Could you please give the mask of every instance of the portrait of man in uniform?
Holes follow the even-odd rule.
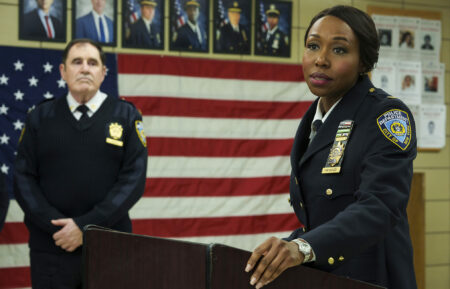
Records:
[[[291,12],[292,2],[276,1],[258,0],[256,10],[255,45],[255,55],[286,57],[290,57],[290,41],[292,17]]]
[[[171,0],[170,5],[170,50],[201,52],[209,52],[209,40],[208,36],[209,28],[209,1],[205,0]]]
[[[48,41],[53,42],[66,42],[66,1],[60,0],[19,0],[19,12],[20,10],[19,19],[19,39],[26,40]]]
[[[73,31],[72,32],[73,38],[87,38],[107,46],[116,46],[116,30],[117,0],[73,0],[72,5],[72,20],[73,18],[72,27]]]
[[[215,10],[214,19],[215,29],[214,52],[222,53],[241,54],[250,54],[251,28],[251,2],[242,0],[216,0],[214,4],[214,12]]]
[[[122,47],[152,49],[164,49],[164,0],[129,0],[122,2],[123,6],[122,10],[124,14],[122,22]]]

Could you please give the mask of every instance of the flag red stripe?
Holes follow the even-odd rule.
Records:
[[[292,212],[287,214],[279,214],[255,216],[229,217],[201,218],[158,219],[133,219],[133,232],[139,234],[164,237],[182,237],[205,236],[235,235],[244,234],[254,234],[270,232],[280,232],[292,230],[300,226],[298,220]],[[22,227],[23,223],[7,223],[8,226],[15,231],[14,236],[9,238],[7,243],[11,244],[26,243],[28,239],[28,233],[27,229]]]
[[[303,73],[300,65],[267,63],[249,62],[222,60],[217,60],[194,58],[186,58],[166,56],[152,55],[118,54],[118,72],[124,74],[152,74],[200,77],[229,79],[252,80],[285,81],[292,81],[299,82],[304,80]]]
[[[280,214],[253,216],[231,217],[203,218],[156,219],[136,219],[132,220],[133,226],[133,232],[137,234],[152,236],[178,238],[184,237],[211,236],[239,235],[244,234],[259,234],[271,232],[283,232],[293,230],[301,225],[293,213],[287,214]]]
[[[289,192],[289,176],[274,176],[272,177],[248,178],[147,178],[146,187],[144,194],[147,197],[190,197],[207,196],[211,197],[216,196],[243,196],[281,194]]]
[[[200,99],[195,99],[168,97],[129,97],[125,96],[126,100],[134,103],[143,115],[158,116],[179,116],[198,117],[256,119],[300,119],[305,113],[313,101],[295,102],[283,102],[251,101],[222,100]]]
[[[0,234],[0,244],[20,244],[27,243],[29,234],[28,230],[23,222],[6,222]]]
[[[214,139],[192,138],[174,138],[152,137],[147,138],[149,156],[183,156],[190,157],[194,156],[203,157],[258,157],[281,156],[289,156],[293,143],[293,139],[256,140],[244,139]]]
[[[31,287],[31,283],[30,268],[28,267],[15,267],[11,268],[0,268],[0,288],[18,288]]]

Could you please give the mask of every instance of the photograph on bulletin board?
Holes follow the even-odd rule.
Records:
[[[72,0],[72,34],[73,38],[87,38],[95,41],[107,46],[116,46],[116,37],[117,33],[116,29],[117,25],[117,0]]]
[[[169,49],[177,51],[208,52],[209,50],[209,0],[170,0],[169,7],[170,15],[169,19],[170,33],[170,42]]]
[[[122,46],[130,48],[153,49],[161,50],[164,49],[164,9],[165,5],[164,0],[122,0]]]
[[[251,1],[239,0],[241,1],[231,0],[214,0],[214,52],[217,53],[242,54],[250,54],[251,44]]]
[[[50,42],[66,42],[66,1],[60,0],[39,1],[37,0],[19,0],[19,39],[24,40],[49,41]]]
[[[282,57],[290,57],[291,44],[292,8],[292,2],[277,1],[258,0],[256,1],[255,16],[255,55],[273,56]]]

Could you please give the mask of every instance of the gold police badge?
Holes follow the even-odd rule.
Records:
[[[118,123],[111,123],[109,126],[109,137],[106,138],[106,142],[117,146],[123,146],[123,141],[121,140],[123,133],[123,126]]]

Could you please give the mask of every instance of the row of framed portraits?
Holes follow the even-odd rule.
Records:
[[[167,44],[171,51],[190,51],[210,53],[209,37],[213,37],[213,53],[250,54],[283,57],[290,57],[292,16],[292,3],[288,1],[264,0],[149,0],[122,0],[121,45],[125,48],[135,48],[157,50],[164,50]],[[19,39],[24,40],[59,42],[66,42],[67,13],[66,0],[19,0]],[[117,36],[117,0],[72,0],[72,38],[89,38],[107,46],[117,46],[118,41]],[[169,1],[169,27],[165,28],[164,9]],[[212,30],[210,32],[210,9],[213,9]],[[252,26],[252,4],[256,6],[254,16],[254,26]],[[169,39],[165,39],[165,29],[169,29]]]

